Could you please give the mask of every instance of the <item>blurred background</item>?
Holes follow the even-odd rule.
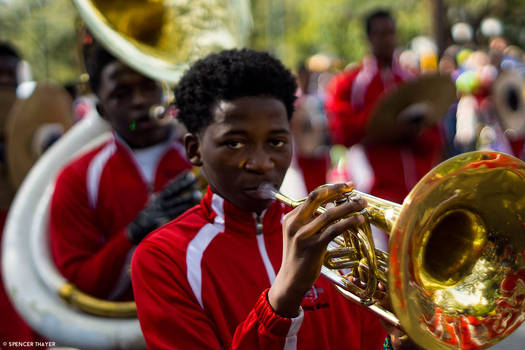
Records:
[[[525,47],[525,0],[399,0],[393,1],[323,0],[298,1],[294,0],[253,0],[251,4],[254,21],[248,47],[270,51],[292,68],[314,54],[321,53],[337,59],[342,67],[349,63],[358,61],[367,50],[366,39],[362,29],[362,17],[370,10],[379,6],[388,7],[396,15],[400,45],[408,48],[412,39],[421,35],[433,37],[440,53],[453,43],[451,29],[454,24],[465,23],[470,25],[472,32],[471,45],[475,47],[488,45],[488,38],[482,34],[481,25],[484,18],[497,18],[503,25],[503,36],[511,43],[521,47]],[[30,64],[34,80],[48,80],[63,84],[75,81],[81,72],[81,64],[76,51],[70,48],[78,46],[77,28],[81,25],[77,12],[70,0],[0,0],[0,39],[12,42],[20,49],[22,56]]]

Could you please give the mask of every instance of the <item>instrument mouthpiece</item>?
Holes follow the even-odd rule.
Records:
[[[261,198],[268,199],[275,199],[278,192],[274,187],[274,186],[268,183],[262,183],[258,188],[258,192],[261,197]]]
[[[161,105],[153,105],[149,110],[149,116],[154,119],[159,120],[163,119],[164,118],[166,113],[166,109],[165,106]]]

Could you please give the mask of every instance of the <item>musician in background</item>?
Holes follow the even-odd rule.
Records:
[[[302,198],[319,186],[327,183],[326,177],[330,160],[326,124],[326,119],[321,98],[317,94],[317,87],[316,76],[308,67],[306,63],[298,65],[297,74],[297,97],[294,114],[291,120],[291,130],[294,142],[292,162],[281,188],[284,193],[296,198]]]
[[[323,257],[330,239],[363,221],[360,215],[348,216],[365,207],[365,201],[357,198],[329,209],[322,215],[315,215],[316,208],[341,197],[353,187],[351,183],[340,183],[315,190],[303,205],[291,211],[259,188],[264,183],[279,189],[292,156],[290,121],[294,108],[296,80],[279,61],[266,53],[249,50],[230,50],[214,54],[196,62],[183,77],[176,88],[176,100],[180,118],[188,130],[184,138],[188,158],[195,166],[201,166],[209,185],[207,193],[199,205],[150,235],[138,247],[133,258],[131,270],[139,320],[148,349],[334,349],[344,344],[346,349],[380,349],[386,335],[377,317],[341,296],[320,272]]]
[[[0,242],[12,194],[7,179],[7,165],[5,157],[5,119],[15,99],[18,82],[18,69],[21,59],[19,54],[12,44],[5,42],[0,42],[0,92],[2,96],[11,94],[13,98],[8,101],[3,99],[0,105],[1,111],[0,110],[2,128],[1,143],[1,161],[2,181],[0,185],[2,187],[0,191],[2,195],[0,213]],[[17,313],[13,307],[6,293],[3,285],[0,267],[0,341],[30,341],[39,340],[38,336],[29,327]]]
[[[183,147],[177,138],[171,123],[162,123],[152,117],[149,112],[151,107],[162,102],[162,90],[159,84],[135,71],[113,56],[96,42],[86,49],[86,66],[92,91],[98,98],[96,109],[112,128],[113,134],[109,140],[74,159],[59,173],[51,202],[50,215],[50,245],[53,258],[60,272],[81,290],[93,296],[110,300],[132,300],[129,270],[129,262],[135,246],[151,231],[197,203],[200,197],[194,189],[194,178],[188,171],[191,167],[184,154]]]
[[[383,96],[394,87],[414,77],[411,73],[401,68],[395,53],[396,43],[396,24],[390,12],[383,10],[376,10],[366,17],[366,32],[371,51],[371,55],[364,58],[358,67],[342,73],[334,78],[328,87],[325,105],[332,139],[332,143],[348,146],[361,145],[360,149],[364,150],[365,157],[356,157],[361,160],[355,167],[369,169],[367,175],[372,178],[362,182],[371,184],[369,188],[361,189],[379,197],[401,203],[416,182],[441,160],[443,143],[438,126],[422,130],[426,110],[416,108],[405,111],[396,117],[396,129],[388,131],[389,135],[388,139],[371,139],[370,131],[367,127],[374,109]]]

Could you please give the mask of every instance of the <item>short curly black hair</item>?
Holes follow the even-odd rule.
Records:
[[[99,43],[95,41],[89,45],[85,45],[83,48],[83,52],[86,72],[88,73],[89,77],[89,84],[91,89],[93,93],[97,94],[101,86],[101,78],[102,72],[107,65],[117,60],[118,59],[114,56]]]
[[[184,75],[175,89],[175,103],[179,111],[178,118],[185,126],[190,133],[197,133],[202,131],[213,122],[212,109],[219,100],[231,101],[237,98],[251,96],[265,96],[275,98],[283,103],[287,112],[288,120],[290,120],[294,110],[295,95],[297,86],[295,78],[289,70],[277,59],[265,52],[261,52],[249,49],[232,49],[210,55],[196,62]]]
[[[395,22],[395,20],[392,14],[389,10],[381,8],[374,10],[368,14],[365,18],[365,27],[367,35],[370,36],[372,29],[373,21],[377,19],[390,19]]]

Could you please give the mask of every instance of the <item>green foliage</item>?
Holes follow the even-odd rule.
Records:
[[[399,0],[385,5],[385,1],[375,0],[313,0],[306,1],[288,0],[281,1],[275,0],[253,0],[255,30],[252,43],[253,47],[270,51],[280,57],[287,65],[294,67],[307,57],[320,52],[346,60],[348,62],[357,61],[368,51],[364,29],[363,19],[367,13],[378,7],[387,8],[393,12],[398,22],[400,44],[405,44],[416,35],[429,34],[431,28],[428,19],[427,2],[418,0]]]
[[[30,63],[35,80],[48,80],[63,83],[74,80],[78,77],[80,70],[77,58],[76,47],[77,36],[76,32],[77,14],[76,10],[69,0],[43,0],[19,1],[15,0],[7,1],[0,3],[0,39],[13,43],[19,50],[24,59]]]
[[[525,0],[505,0],[505,6],[500,7],[498,12],[494,14],[503,20],[505,31],[505,36],[509,39],[512,44],[518,45],[522,48],[525,48]]]

